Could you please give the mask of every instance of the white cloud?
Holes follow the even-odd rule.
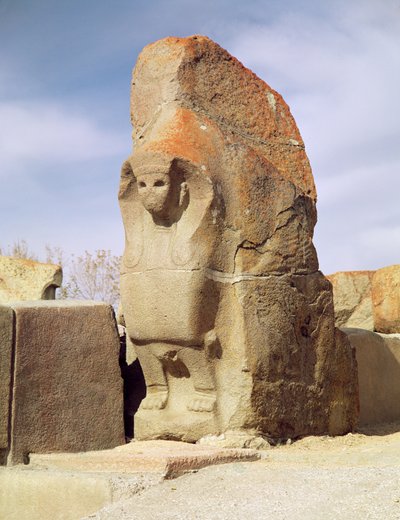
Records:
[[[374,270],[385,266],[399,263],[399,256],[393,255],[396,250],[398,254],[400,250],[400,227],[397,222],[389,223],[383,226],[362,226],[361,220],[354,226],[356,229],[349,228],[348,233],[340,236],[336,233],[333,225],[329,236],[325,235],[319,237],[318,243],[325,252],[329,251],[330,255],[324,258],[322,269],[325,274],[330,274],[337,271],[356,270]]]
[[[50,241],[52,236],[62,236],[68,247],[108,247],[108,240],[114,240],[112,229],[121,221],[112,204],[116,204],[116,188],[119,164],[130,150],[129,130],[116,130],[115,121],[128,117],[129,70],[140,47],[167,34],[181,35],[198,32],[209,34],[281,93],[290,105],[304,139],[313,169],[319,196],[316,241],[322,268],[327,273],[335,270],[373,268],[400,261],[399,221],[400,155],[398,140],[400,132],[400,8],[398,0],[347,0],[266,2],[262,0],[208,2],[173,0],[166,6],[160,0],[144,7],[125,2],[119,11],[100,0],[95,13],[83,8],[30,6],[14,7],[2,22],[4,44],[0,51],[1,84],[0,96],[9,102],[0,103],[0,178],[4,180],[0,194],[3,226],[2,237],[36,238],[37,242]],[[108,122],[115,114],[114,126],[109,128],[95,110],[89,111],[97,95]],[[126,95],[126,113],[115,101]],[[43,21],[48,28],[45,39],[41,36]],[[107,215],[113,214],[113,224],[107,227]],[[81,223],[87,221],[93,222],[86,232]],[[105,196],[97,205],[93,203],[97,196]],[[111,77],[125,85],[117,88]],[[6,223],[13,214],[12,226]]]
[[[318,213],[319,217],[315,233],[315,242],[319,255],[322,270],[327,273],[342,270],[375,269],[389,264],[400,263],[400,238],[399,233],[400,207],[398,203],[400,175],[400,159],[396,162],[388,162],[372,166],[365,165],[361,168],[348,169],[345,175],[322,177],[318,185],[319,191]]]
[[[367,246],[365,247],[374,251],[377,247],[383,254],[388,255],[395,243],[398,247],[400,243],[400,224],[395,223],[392,227],[384,226],[386,227],[381,226],[373,227],[360,233],[359,239],[361,244]]]
[[[3,217],[0,224],[0,246],[4,247],[18,239],[26,239],[33,250],[40,252],[45,244],[61,245],[68,251],[82,251],[86,248],[114,247],[117,251],[123,236],[117,208],[117,192],[120,164],[129,152],[130,134],[122,135],[117,131],[103,126],[93,118],[68,108],[67,102],[62,105],[54,102],[34,101],[29,103],[21,102],[0,103],[0,155],[1,159],[0,176],[2,188],[0,192],[0,206]],[[110,233],[111,221],[114,227],[114,233]]]
[[[0,154],[2,158],[2,175],[7,175],[8,168],[15,169],[30,162],[51,163],[58,161],[68,163],[126,154],[126,137],[100,127],[96,122],[81,114],[69,111],[66,105],[61,106],[54,103],[40,102],[23,103],[9,102],[0,104]]]

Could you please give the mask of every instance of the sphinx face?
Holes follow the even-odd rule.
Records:
[[[139,197],[145,209],[152,215],[159,218],[168,218],[175,211],[175,207],[178,202],[174,196],[176,191],[172,185],[170,177],[166,174],[156,174],[150,173],[137,176],[137,185]]]

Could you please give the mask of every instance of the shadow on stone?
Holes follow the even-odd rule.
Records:
[[[352,328],[343,328],[356,352],[358,371],[360,406],[360,417],[358,431],[367,435],[386,435],[400,430],[400,337],[394,335],[380,334],[362,329]]]
[[[356,432],[364,435],[371,436],[382,436],[391,435],[400,432],[400,421],[396,421],[398,422],[394,422],[383,424],[371,425],[361,426],[356,429]]]
[[[127,441],[131,440],[134,436],[134,416],[146,394],[146,387],[142,369],[137,358],[130,365],[126,361],[126,345],[125,336],[119,339],[121,345],[120,352],[119,361],[121,369],[121,375],[123,379],[124,411],[124,422],[125,436]]]

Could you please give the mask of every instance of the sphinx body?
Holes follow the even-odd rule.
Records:
[[[187,409],[196,412],[212,412],[216,397],[214,379],[207,353],[216,341],[214,330],[216,296],[216,286],[207,276],[207,252],[212,244],[208,238],[207,247],[200,243],[197,235],[206,221],[213,201],[213,186],[206,183],[198,199],[190,190],[191,179],[190,170],[184,163],[161,156],[143,155],[139,153],[127,160],[123,167],[120,199],[125,218],[127,236],[121,280],[121,298],[129,338],[135,347],[146,380],[147,396],[141,405],[142,409],[156,410],[165,408],[169,398],[168,372],[173,375],[190,377],[193,389],[192,395],[188,396]]]

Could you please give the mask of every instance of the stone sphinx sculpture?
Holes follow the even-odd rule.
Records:
[[[136,350],[146,381],[148,393],[142,404],[143,409],[163,409],[167,403],[169,390],[166,374],[167,369],[188,371],[193,383],[193,394],[187,402],[187,410],[212,412],[216,398],[214,381],[205,351],[216,341],[214,327],[217,299],[215,284],[207,278],[205,270],[213,248],[212,232],[207,233],[207,241],[202,236],[202,228],[210,228],[209,222],[213,200],[213,192],[211,184],[195,173],[191,164],[159,154],[144,154],[138,153],[125,162],[122,171],[120,198],[122,211],[125,218],[126,238],[126,251],[123,259],[122,284],[122,297],[126,324],[131,339],[136,346]],[[141,297],[132,298],[135,294]]]
[[[122,167],[119,197],[126,238],[121,277],[121,297],[128,336],[135,347],[146,378],[147,394],[135,417],[136,438],[165,438],[195,441],[205,435],[233,431],[255,432],[269,437],[290,438],[308,434],[345,433],[355,426],[358,410],[357,376],[354,352],[344,335],[335,329],[331,285],[318,270],[318,260],[312,240],[316,219],[314,182],[302,140],[289,109],[280,95],[207,37],[197,36],[186,38],[168,38],[147,46],[141,53],[133,73],[131,99],[134,151]]]

